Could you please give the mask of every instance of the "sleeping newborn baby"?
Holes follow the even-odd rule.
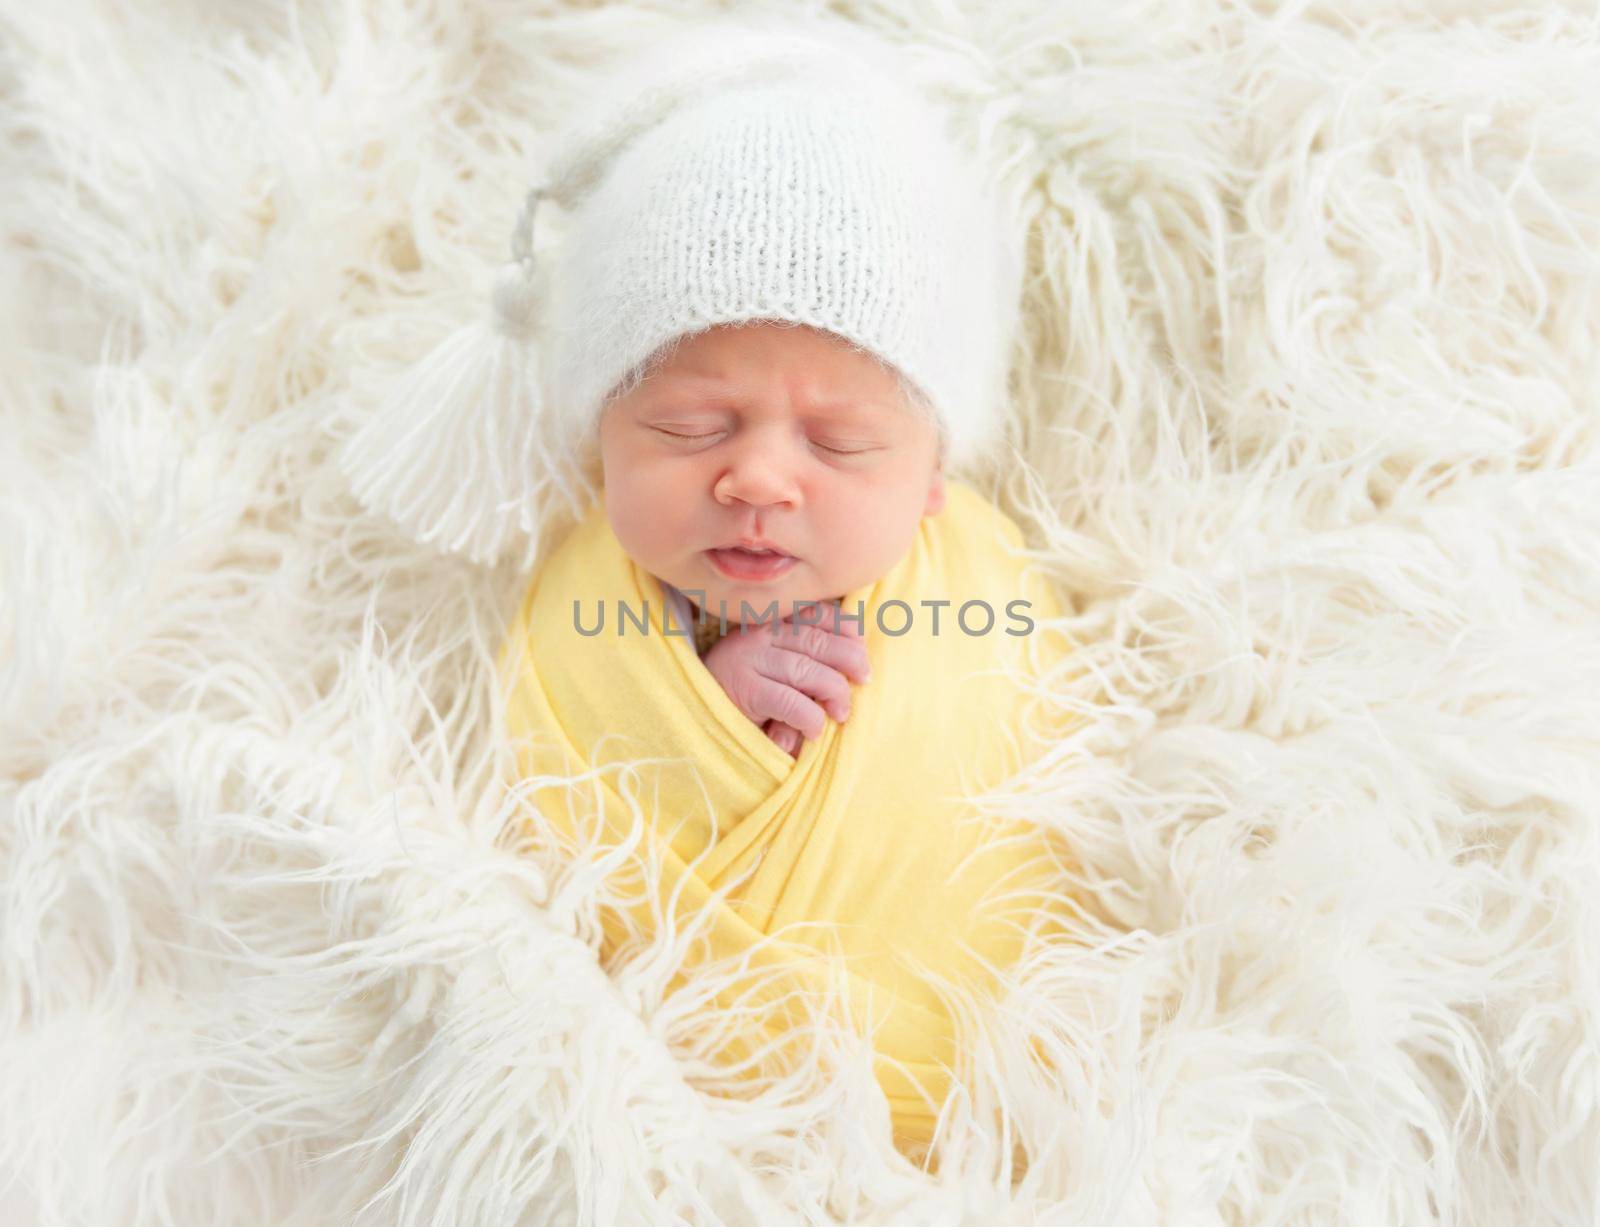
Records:
[[[676,968],[706,952],[713,967],[695,990],[750,1074],[810,1026],[777,1002],[836,1000],[871,1038],[896,1144],[927,1145],[960,1055],[960,1018],[1020,954],[1026,935],[1057,923],[1060,847],[1034,823],[981,796],[1008,788],[1059,735],[1036,700],[1061,684],[1060,604],[1012,519],[958,475],[998,456],[1022,276],[1015,222],[893,54],[839,42],[813,25],[782,35],[695,36],[617,74],[620,97],[574,111],[585,121],[552,147],[494,284],[492,329],[446,340],[430,369],[356,449],[394,513],[486,561],[501,556],[505,532],[539,528],[546,494],[582,473],[577,525],[538,559],[500,652],[507,730],[539,843],[646,850],[652,868],[597,908],[606,964],[665,936]],[[779,993],[771,1019],[750,1027],[745,975],[763,966],[806,977],[804,994]],[[566,211],[554,272],[543,276],[533,220],[544,198]],[[668,908],[710,928],[663,923]]]
[[[1049,711],[1073,649],[1050,578],[1031,562],[1019,525],[958,475],[1000,459],[1023,277],[1022,226],[893,48],[842,24],[692,26],[628,59],[540,158],[482,321],[453,332],[342,451],[356,496],[427,541],[489,565],[524,543],[531,573],[497,656],[516,788],[528,801],[529,843],[572,856],[598,891],[562,890],[608,971],[659,938],[673,948],[643,961],[697,974],[693,998],[734,1062],[700,1062],[740,1081],[811,1061],[797,1003],[842,1005],[872,1044],[894,1142],[913,1155],[931,1144],[962,1050],[964,1023],[1033,936],[1070,928],[1058,886],[1065,849],[1040,824],[1023,778],[1067,730]],[[558,491],[578,517],[560,541],[541,538]],[[558,242],[537,242],[543,201],[564,213]]]
[[[641,382],[606,405],[599,420],[606,510],[622,548],[660,581],[681,633],[694,635],[705,665],[737,707],[783,749],[796,757],[804,739],[821,736],[826,716],[844,723],[851,709],[850,683],[865,684],[870,674],[859,617],[838,617],[841,596],[881,576],[907,554],[923,517],[938,514],[945,502],[939,426],[893,369],[837,335],[807,326],[760,321],[709,329],[680,340]]]
[[[1061,612],[1046,575],[1029,563],[1019,526],[970,485],[945,472],[943,420],[927,414],[895,369],[827,330],[765,319],[686,330],[605,397],[598,421],[602,495],[531,578],[502,654],[508,694],[507,723],[523,778],[538,781],[541,815],[561,840],[581,841],[598,820],[606,844],[649,847],[661,866],[626,914],[603,913],[608,954],[658,931],[667,898],[712,916],[709,951],[715,960],[751,955],[771,970],[801,949],[843,954],[862,1033],[872,1034],[895,1139],[910,1150],[928,1143],[957,1058],[957,1017],[946,994],[988,995],[994,970],[1014,964],[1033,925],[1057,932],[1061,909],[1051,890],[1058,852],[1040,830],[994,813],[977,795],[1010,782],[1057,733],[1036,721],[1030,698],[1070,645],[1052,632]],[[734,1047],[805,1037],[809,1024],[780,1014],[779,1026],[735,1030]],[[607,604],[643,612],[642,628],[603,617]],[[747,986],[729,970],[727,1010]]]

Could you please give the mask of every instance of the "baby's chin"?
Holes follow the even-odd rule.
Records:
[[[780,621],[794,616],[798,611],[809,620],[820,621],[820,613],[814,607],[840,600],[848,589],[837,580],[808,574],[793,576],[791,582],[742,583],[725,579],[708,579],[703,583],[704,595],[689,594],[711,619],[722,617],[730,624]]]
[[[769,622],[785,620],[800,612],[810,621],[822,621],[816,607],[840,599],[841,593],[826,594],[804,590],[794,591],[762,590],[760,586],[707,592],[703,608],[709,618],[725,617],[728,624]]]

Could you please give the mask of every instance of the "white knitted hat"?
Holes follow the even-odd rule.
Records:
[[[949,467],[980,460],[998,440],[1020,289],[1020,259],[980,167],[951,142],[931,98],[914,87],[886,51],[844,30],[727,18],[698,26],[609,75],[528,195],[492,296],[491,327],[466,328],[445,342],[393,401],[350,439],[340,460],[362,502],[390,514],[418,538],[490,563],[520,539],[529,565],[545,507],[557,495],[577,514],[594,495],[599,468],[598,417],[608,395],[667,344],[715,325],[763,319],[808,324],[838,335],[893,367],[938,422]],[[534,219],[545,199],[572,213],[553,272],[535,258]]]

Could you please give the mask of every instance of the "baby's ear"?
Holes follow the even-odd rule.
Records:
[[[944,508],[946,499],[942,459],[936,461],[936,465],[931,479],[923,514],[925,516],[937,515]]]

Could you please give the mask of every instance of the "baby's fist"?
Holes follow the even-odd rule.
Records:
[[[842,723],[849,717],[851,696],[847,675],[864,682],[868,672],[867,653],[858,634],[785,620],[774,624],[755,624],[731,630],[710,649],[703,661],[739,709],[791,755],[797,753],[801,739],[821,736],[827,715]]]

